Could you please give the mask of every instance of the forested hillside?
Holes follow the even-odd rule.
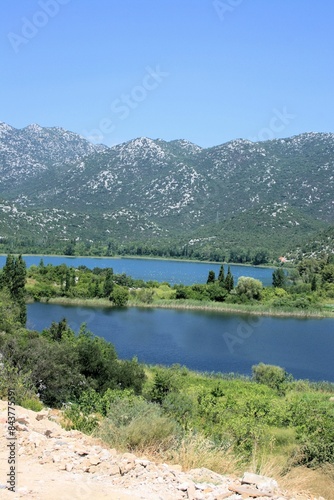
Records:
[[[245,140],[237,140],[208,149],[204,149],[185,140],[165,141],[140,138],[110,148],[93,145],[78,135],[59,128],[44,128],[34,125],[18,130],[2,123],[0,127],[0,235],[4,250],[12,244],[21,250],[33,251],[42,247],[63,253],[71,244],[73,253],[83,252],[104,253],[109,252],[179,256],[203,258],[229,259],[231,251],[237,252],[238,261],[252,261],[260,250],[267,252],[267,258],[304,245],[332,226],[334,217],[333,189],[334,185],[333,168],[334,134],[307,133],[290,138],[255,143]]]

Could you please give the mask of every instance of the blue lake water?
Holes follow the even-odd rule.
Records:
[[[213,372],[232,372],[250,375],[252,365],[262,362],[282,366],[296,378],[305,378],[316,381],[323,380],[334,381],[334,319],[305,319],[260,317],[211,312],[136,308],[90,308],[34,303],[28,305],[28,326],[39,331],[50,325],[51,321],[59,321],[66,316],[71,327],[76,331],[83,322],[87,323],[88,328],[94,333],[113,343],[120,358],[127,359],[137,356],[140,362],[169,365],[179,363],[195,370]]]
[[[68,266],[76,267],[84,265],[91,269],[95,267],[105,268],[111,266],[116,274],[126,273],[136,279],[142,279],[145,281],[153,280],[161,282],[165,281],[172,284],[181,284],[190,285],[196,283],[206,283],[209,271],[213,269],[218,277],[220,265],[212,263],[186,262],[180,261],[151,259],[119,258],[102,258],[80,257],[52,256],[43,256],[44,265],[50,264],[59,265],[64,263]],[[249,266],[231,265],[231,271],[235,280],[235,285],[240,276],[249,276],[260,280],[264,286],[269,286],[272,282],[272,274],[274,269],[270,268]],[[38,265],[42,256],[24,256],[27,266]],[[0,268],[4,265],[6,260],[6,256],[0,256]],[[225,274],[227,271],[227,265],[225,265]]]

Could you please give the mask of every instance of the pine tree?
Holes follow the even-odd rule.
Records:
[[[218,277],[218,281],[220,285],[223,285],[224,284],[225,276],[224,267],[225,266],[221,265]]]
[[[20,310],[19,318],[22,325],[25,325],[27,317],[25,299],[26,264],[21,255],[17,258],[10,254],[6,258],[6,263],[3,269],[2,278],[0,288],[7,288],[12,298],[17,304],[19,306]]]
[[[12,286],[14,278],[15,272],[15,258],[13,255],[9,254],[10,255],[7,255],[5,266],[3,267],[2,282],[2,288],[6,287],[12,294]]]
[[[316,277],[314,274],[311,281],[311,291],[316,291],[317,289],[317,282]]]
[[[113,270],[110,268],[108,268],[106,273],[106,277],[104,282],[103,291],[103,296],[105,297],[109,297],[113,290],[114,285],[113,278]]]
[[[286,277],[283,269],[281,268],[279,268],[275,270],[272,275],[272,283],[273,287],[278,288],[284,288],[286,280]]]
[[[225,280],[224,285],[227,291],[230,292],[233,290],[234,286],[234,279],[230,269],[230,266],[228,266],[228,271]]]
[[[207,280],[207,284],[214,283],[215,281],[215,272],[211,270],[210,269]]]

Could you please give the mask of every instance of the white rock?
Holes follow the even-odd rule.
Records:
[[[259,490],[262,491],[272,491],[278,488],[278,482],[273,479],[268,477],[246,472],[243,476],[242,481],[242,483],[247,484],[251,484],[256,485]]]

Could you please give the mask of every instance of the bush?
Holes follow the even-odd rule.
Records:
[[[139,290],[136,295],[139,301],[145,304],[150,304],[153,302],[154,296],[154,291],[151,289],[144,289],[146,288]]]
[[[112,293],[110,296],[111,301],[113,302],[115,306],[120,307],[124,307],[127,303],[129,299],[129,293],[128,289],[122,286],[119,286],[115,285]]]
[[[78,404],[70,404],[66,406],[64,414],[63,425],[66,430],[71,430],[73,429],[78,430],[86,434],[91,434],[96,428],[98,424],[99,420],[96,415],[88,415],[82,412]]]
[[[235,289],[235,291],[239,297],[245,297],[250,300],[260,300],[261,298],[263,286],[260,280],[249,277],[243,277],[243,276],[239,278],[238,283]]]
[[[278,366],[272,365],[268,365],[261,363],[252,367],[252,375],[255,382],[263,384],[267,386],[280,392],[284,392],[286,387],[286,383],[291,379],[286,371],[282,368]]]
[[[147,447],[158,450],[167,449],[175,438],[178,431],[176,423],[162,414],[161,408],[157,405],[146,401],[140,397],[132,396],[128,398],[116,398],[110,407],[107,418],[103,421],[96,435],[112,446],[125,449],[143,449]]]
[[[328,401],[327,397],[321,394],[315,394],[309,393],[295,398],[292,400],[290,408],[290,417],[292,422],[297,428],[297,439],[301,445],[300,449],[300,453],[295,460],[299,464],[304,464],[311,467],[317,466],[323,463],[334,463],[334,406],[332,402]]]

